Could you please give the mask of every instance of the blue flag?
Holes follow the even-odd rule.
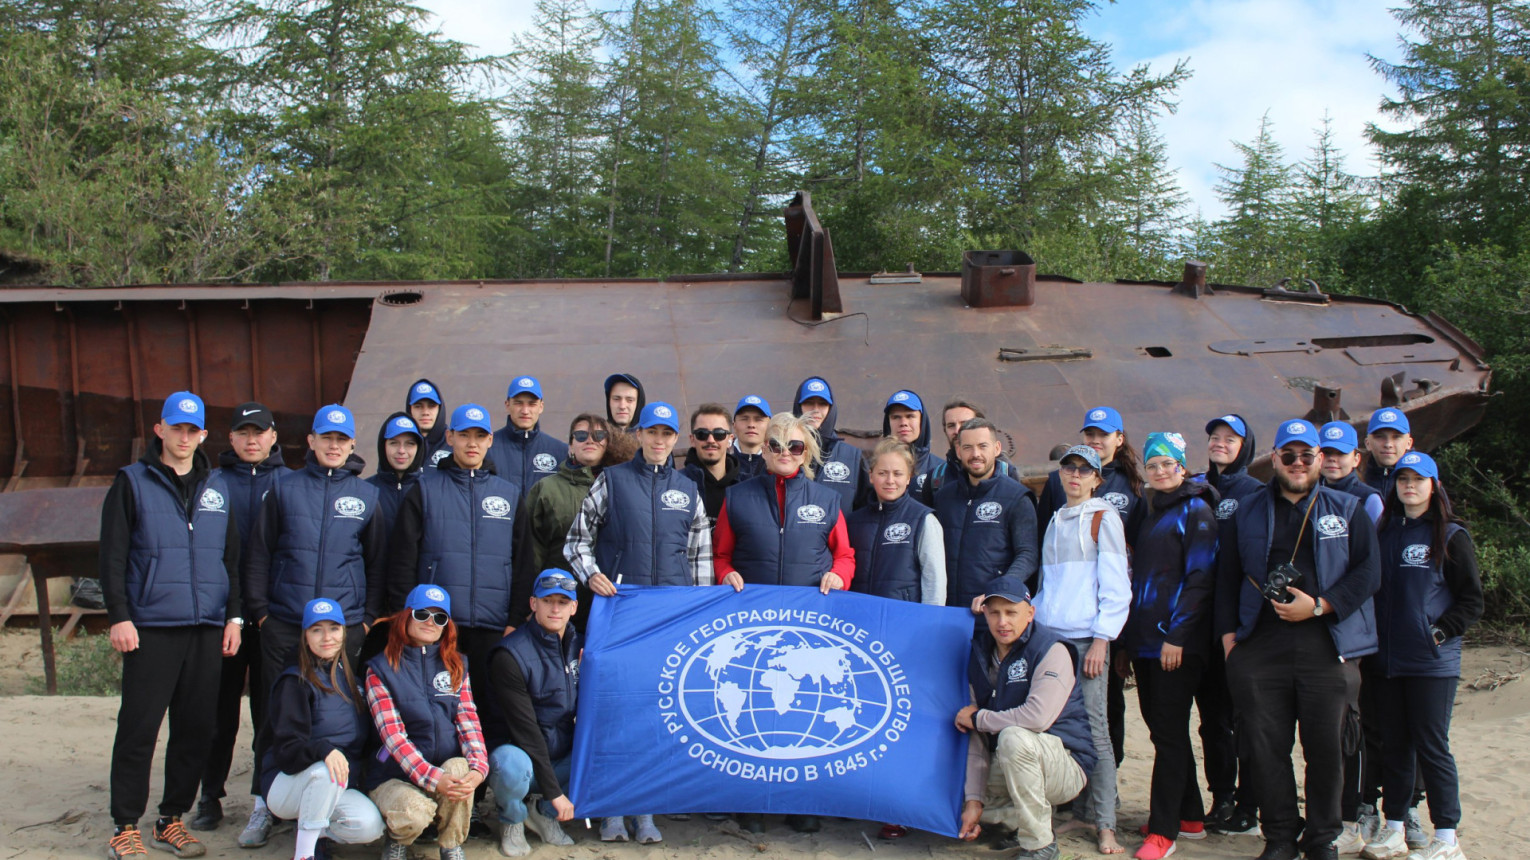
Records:
[[[953,727],[955,713],[970,702],[965,673],[973,629],[972,615],[962,609],[935,607],[839,591],[824,595],[812,588],[751,585],[736,593],[728,587],[620,587],[616,597],[595,599],[581,670],[571,795],[579,817],[673,813],[746,812],[824,815],[896,823],[954,837],[959,827],[967,738]]]

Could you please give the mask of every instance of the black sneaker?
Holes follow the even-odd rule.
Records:
[[[222,820],[224,816],[220,800],[215,798],[203,797],[199,802],[194,815],[188,825],[189,829],[203,832],[215,830]]]
[[[1295,860],[1300,855],[1295,841],[1267,841],[1263,850],[1258,856],[1257,860]]]
[[[1252,811],[1235,809],[1232,815],[1224,820],[1213,822],[1209,819],[1206,823],[1207,829],[1227,835],[1261,835],[1260,825],[1256,816]]]
[[[821,824],[818,816],[808,815],[790,815],[785,817],[786,823],[796,832],[805,834],[818,833],[821,829]]]
[[[1236,809],[1235,800],[1230,794],[1214,799],[1211,809],[1205,817],[1204,823],[1207,830],[1217,831],[1235,815]]]
[[[747,833],[756,835],[763,834],[765,830],[763,815],[756,813],[740,813],[735,816],[739,827]]]

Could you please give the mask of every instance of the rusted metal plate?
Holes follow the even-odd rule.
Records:
[[[100,511],[107,492],[107,487],[80,487],[56,489],[41,489],[22,492],[0,493],[0,553],[29,553],[93,548],[98,543],[100,528]]]
[[[1460,357],[1459,351],[1447,344],[1440,343],[1403,346],[1350,347],[1344,350],[1357,364],[1368,366],[1375,365],[1397,365],[1436,362],[1450,362]]]

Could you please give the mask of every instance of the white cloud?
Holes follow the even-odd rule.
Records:
[[[418,5],[435,14],[430,25],[439,28],[445,37],[472,46],[476,55],[501,55],[510,52],[516,34],[530,28],[535,11],[535,0],[419,0]]]
[[[1397,25],[1386,9],[1396,0],[1195,0],[1183,3],[1154,3],[1166,12],[1160,18],[1140,21],[1142,43],[1163,49],[1158,55],[1134,60],[1131,34],[1111,33],[1118,62],[1144,61],[1163,71],[1184,57],[1195,74],[1180,88],[1178,113],[1161,118],[1159,126],[1182,186],[1207,218],[1219,217],[1225,210],[1213,191],[1219,175],[1215,165],[1237,166],[1242,162],[1231,141],[1249,141],[1256,135],[1261,117],[1268,111],[1275,136],[1292,162],[1306,156],[1325,112],[1332,117],[1335,142],[1346,157],[1345,168],[1360,175],[1374,175],[1377,168],[1364,135],[1366,122],[1382,120],[1376,109],[1388,85],[1370,66],[1367,53],[1393,59],[1397,54]]]

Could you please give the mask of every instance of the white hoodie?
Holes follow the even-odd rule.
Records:
[[[1036,621],[1071,639],[1116,639],[1127,619],[1132,597],[1124,529],[1116,507],[1101,499],[1091,498],[1081,504],[1057,509],[1047,527],[1043,542],[1038,592],[1035,597]],[[1091,534],[1095,511],[1103,512],[1097,545]]]

